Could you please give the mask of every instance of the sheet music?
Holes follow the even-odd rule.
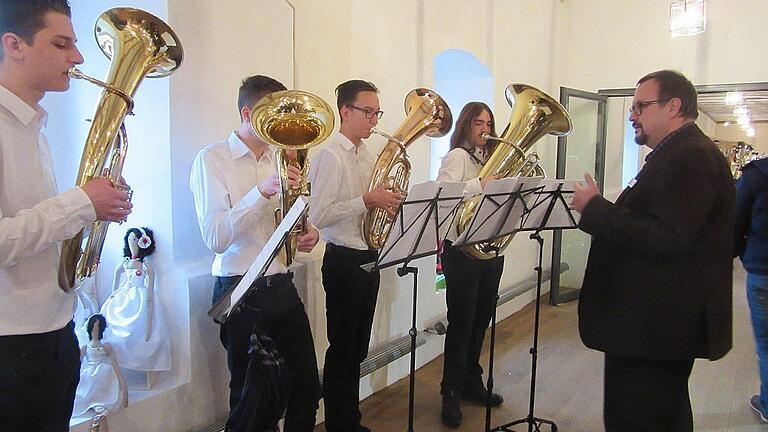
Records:
[[[533,202],[536,198],[535,192],[540,189],[540,183],[544,177],[517,177],[514,191],[520,195],[512,197],[515,199],[508,201],[500,211],[510,214],[503,221],[503,223],[499,231],[499,235],[503,235],[512,233],[516,231],[521,227],[523,214],[528,211]]]
[[[510,194],[516,190],[516,186],[518,182],[518,178],[503,178],[487,183],[480,198],[480,202],[476,205],[474,214],[467,228],[459,235],[454,243],[455,246],[466,244],[471,236],[471,242],[475,242],[494,237],[503,223],[501,219],[492,217],[493,215],[498,214],[508,199]]]
[[[438,195],[440,184],[434,181],[428,181],[413,186],[396,214],[395,220],[385,244],[381,251],[382,260],[378,263],[380,267],[409,256],[428,252],[435,249],[437,241],[434,217],[429,210],[434,198]],[[430,215],[432,220],[431,227],[424,228],[420,242],[419,237],[422,231],[420,228],[429,223],[427,219]]]
[[[463,199],[466,183],[462,182],[440,182],[441,190],[437,209],[438,213],[437,217],[438,223],[438,239],[445,239],[453,225],[459,209],[459,205]]]
[[[238,305],[242,298],[248,291],[254,281],[265,274],[269,266],[283,245],[289,233],[296,225],[307,207],[306,197],[299,196],[287,214],[283,219],[264,246],[241,280],[232,292],[229,297],[225,296],[221,298],[217,304],[212,307],[208,314],[218,321],[223,322],[228,314]]]
[[[543,179],[539,185],[543,187],[533,195],[537,196],[532,206],[531,211],[522,224],[522,230],[535,230],[545,228],[568,228],[573,227],[578,223],[579,217],[578,213],[570,211],[569,204],[574,192],[574,185],[582,180],[550,179]],[[551,206],[552,209],[546,221],[544,219]],[[559,188],[560,188],[560,194],[553,194]],[[574,220],[570,220],[573,215]]]

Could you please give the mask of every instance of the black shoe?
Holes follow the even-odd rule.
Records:
[[[755,395],[750,398],[749,403],[750,407],[759,415],[763,423],[768,423],[768,412],[763,408],[761,404],[759,395]]]
[[[455,391],[450,391],[443,394],[442,401],[442,423],[447,426],[454,428],[457,428],[461,425],[463,418],[461,410],[461,396]]]
[[[487,397],[487,390],[484,386],[480,385],[481,386],[476,386],[469,390],[464,391],[461,396],[462,399],[468,401],[484,406],[486,405]],[[503,402],[503,398],[500,394],[492,393],[490,399],[490,407],[496,407],[500,406]]]

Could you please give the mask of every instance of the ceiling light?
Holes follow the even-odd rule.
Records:
[[[706,0],[677,0],[670,3],[669,24],[669,29],[671,36],[675,37],[680,36],[687,36],[699,34],[705,32],[706,20]]]
[[[733,115],[739,117],[743,116],[747,116],[749,112],[746,106],[742,105],[740,105],[735,107],[733,111]]]
[[[740,105],[743,101],[743,97],[742,93],[738,92],[727,92],[725,98],[725,103],[728,105]]]
[[[752,127],[751,127],[746,130],[747,137],[754,137],[756,133],[755,134],[755,129]]]
[[[750,122],[750,118],[747,116],[739,116],[737,119],[737,123],[743,128],[745,128],[749,126]]]

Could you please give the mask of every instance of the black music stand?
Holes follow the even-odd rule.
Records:
[[[551,432],[556,432],[558,428],[554,421],[535,417],[534,413],[538,347],[538,337],[540,317],[543,250],[543,239],[540,234],[541,231],[557,229],[570,229],[577,228],[578,222],[576,216],[571,212],[569,202],[565,197],[574,193],[574,184],[579,180],[544,179],[541,183],[542,189],[534,193],[539,197],[523,218],[523,223],[519,231],[532,231],[530,238],[536,240],[539,246],[538,264],[535,268],[537,275],[537,280],[533,342],[530,352],[532,357],[530,395],[528,416],[489,430],[490,408],[486,408],[486,430],[511,432],[510,427],[520,424],[528,424],[528,432],[541,432],[540,427],[544,424],[550,425]],[[493,345],[495,337],[495,308],[494,311],[491,341],[491,354],[493,351]],[[491,392],[489,387],[488,401]],[[493,373],[490,369],[489,375]]]
[[[443,232],[447,232],[461,200],[464,183],[439,183],[430,181],[413,186],[407,197],[398,210],[394,224],[376,262],[360,266],[367,271],[378,270],[401,264],[397,269],[397,276],[403,277],[410,273],[413,279],[412,298],[412,319],[409,333],[411,341],[409,384],[409,399],[408,432],[413,432],[415,389],[415,358],[417,334],[416,321],[417,316],[418,268],[410,265],[411,261],[437,253],[437,241]]]
[[[289,211],[280,223],[254,261],[238,283],[225,292],[215,305],[207,312],[215,322],[222,324],[226,321],[231,311],[238,307],[244,297],[252,290],[258,289],[252,285],[255,280],[263,276],[280,251],[292,230],[296,227],[306,210],[308,204],[305,196],[299,196]]]
[[[505,178],[488,183],[485,187],[479,203],[469,224],[457,239],[453,246],[458,247],[481,243],[488,242],[513,233],[520,230],[523,224],[523,218],[530,214],[537,198],[536,193],[544,188],[538,184],[542,181],[541,177],[521,177],[517,178]],[[489,363],[486,400],[485,431],[490,431],[491,412],[490,407],[490,401],[492,396],[495,343],[495,332],[497,312],[497,304],[499,297],[497,292],[491,320],[491,334],[489,354]],[[496,257],[500,252],[496,250]]]

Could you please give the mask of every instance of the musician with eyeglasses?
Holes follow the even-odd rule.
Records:
[[[487,260],[475,259],[452,247],[452,242],[455,238],[454,230],[451,230],[440,255],[442,268],[446,283],[446,298],[448,325],[445,341],[443,374],[441,383],[442,403],[441,420],[448,427],[459,427],[463,421],[461,399],[485,406],[487,393],[482,376],[483,370],[479,360],[485,332],[490,322],[495,305],[504,263],[504,257],[497,257]],[[481,192],[484,185],[496,177],[478,178],[481,169],[492,153],[497,141],[484,139],[483,134],[496,136],[494,116],[489,107],[481,102],[469,102],[463,108],[457,120],[450,141],[450,151],[443,159],[437,178],[438,182],[466,182],[465,194],[473,195]],[[502,404],[503,396],[493,393],[489,403],[495,407]]]
[[[362,232],[362,221],[367,208],[376,206],[394,214],[403,198],[401,194],[389,191],[382,185],[368,192],[368,186],[376,158],[365,142],[383,114],[380,108],[377,87],[372,83],[361,80],[350,80],[339,85],[336,90],[338,108],[341,121],[340,131],[332,135],[313,158],[309,175],[313,190],[310,206],[310,221],[320,229],[326,246],[322,267],[323,288],[326,294],[327,333],[330,346],[326,352],[323,376],[323,396],[325,407],[325,425],[328,432],[357,432],[370,430],[360,424],[359,395],[360,365],[367,356],[380,280],[378,271],[368,272],[361,269],[361,265],[376,261],[378,252],[368,247]]]
[[[730,350],[732,342],[732,262],[735,190],[729,167],[714,143],[694,123],[698,115],[696,89],[686,77],[675,71],[663,70],[648,74],[638,81],[629,118],[635,130],[635,141],[652,149],[640,171],[613,204],[601,196],[594,180],[586,174],[584,185],[576,187],[572,207],[581,214],[579,228],[593,236],[579,303],[579,330],[584,345],[605,353],[604,388],[604,423],[607,432],[650,430],[693,431],[693,420],[688,383],[695,358],[720,359]]]
[[[79,376],[79,351],[72,321],[76,292],[64,292],[58,284],[59,245],[96,220],[121,222],[132,211],[127,192],[116,189],[110,180],[100,178],[58,193],[50,147],[42,130],[49,116],[40,103],[47,92],[64,92],[70,87],[69,69],[83,62],[72,24],[70,6],[66,0],[5,0],[0,3],[0,175],[0,325],[0,431],[61,431],[68,430]]]
[[[212,269],[214,281],[212,304],[216,304],[222,296],[237,285],[275,230],[274,209],[279,206],[280,179],[276,169],[275,150],[257,136],[251,124],[251,110],[264,96],[287,89],[283,84],[268,76],[256,75],[244,79],[238,91],[239,126],[226,140],[204,147],[195,158],[190,175],[190,187],[193,193],[198,222],[206,246],[215,253]],[[284,428],[285,432],[308,432],[314,429],[320,389],[314,345],[308,318],[292,279],[293,274],[280,260],[275,259],[262,277],[254,281],[252,289],[221,326],[220,339],[227,353],[227,362],[230,373],[230,427],[242,415],[259,415],[249,409],[248,401],[242,398],[249,365],[250,338],[253,333],[271,338],[280,355],[284,358],[290,382]],[[318,231],[309,224],[306,234],[298,235],[298,252],[310,252],[319,240]],[[300,171],[291,165],[288,170],[288,184],[294,188],[299,185]]]

